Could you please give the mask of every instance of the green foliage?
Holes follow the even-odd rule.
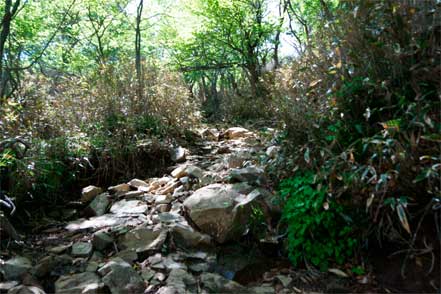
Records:
[[[441,105],[439,100],[440,88],[439,79],[432,78],[439,72],[433,61],[441,57],[435,51],[439,46],[439,39],[430,38],[440,32],[431,23],[441,16],[434,1],[421,2],[391,1],[340,1],[337,6],[327,7],[319,0],[319,12],[302,19],[315,18],[309,25],[313,28],[310,42],[305,42],[305,49],[287,72],[280,72],[276,80],[279,85],[275,93],[281,101],[280,114],[286,125],[285,156],[275,162],[271,170],[276,176],[286,178],[281,183],[286,195],[295,195],[300,199],[306,199],[305,189],[319,201],[311,210],[311,215],[321,215],[321,206],[324,200],[329,204],[329,209],[338,212],[348,208],[354,212],[353,227],[361,228],[360,237],[394,242],[412,248],[425,248],[423,238],[432,238],[420,229],[423,222],[428,227],[438,214],[430,209],[441,199],[440,182],[440,159],[439,155],[441,126],[439,119]],[[297,235],[289,233],[291,259],[298,263],[306,246],[299,242],[296,252],[292,244],[296,244]],[[285,215],[289,212],[294,216],[288,225],[297,223],[304,224],[298,208],[294,208],[295,200],[287,199]],[[317,170],[315,182],[305,178],[308,174],[298,174],[299,170]],[[311,238],[324,235],[321,230],[315,228],[305,235]],[[301,232],[301,224],[293,232]],[[327,201],[322,188],[329,195]],[[310,188],[302,187],[301,180]]]
[[[316,178],[311,171],[303,173],[297,173],[295,177],[283,180],[280,185],[280,193],[285,201],[282,217],[282,221],[287,224],[289,256],[294,265],[297,265],[303,260],[320,267],[321,270],[326,270],[332,261],[341,264],[353,256],[358,241],[353,236],[354,227],[352,223],[347,221],[351,218],[343,217],[346,212],[344,206],[332,199],[328,199],[327,194],[328,187],[324,183],[316,182]]]
[[[250,217],[249,224],[251,234],[256,238],[259,239],[263,238],[265,233],[267,230],[267,226],[263,209],[260,205],[256,205],[258,206],[252,206],[251,209],[251,213]]]

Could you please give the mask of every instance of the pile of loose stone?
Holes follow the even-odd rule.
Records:
[[[201,130],[200,134],[205,140],[205,155],[193,155],[187,150],[181,147],[173,149],[172,158],[176,163],[169,175],[145,180],[134,179],[129,182],[110,187],[105,191],[101,188],[93,186],[84,187],[81,200],[86,206],[83,218],[70,222],[62,229],[46,232],[46,241],[42,256],[36,263],[33,256],[16,256],[2,262],[0,270],[4,281],[0,283],[0,290],[10,293],[46,293],[42,290],[58,293],[230,293],[292,293],[293,278],[288,273],[268,272],[259,284],[251,286],[241,285],[216,272],[216,248],[239,239],[249,230],[251,212],[258,206],[265,214],[265,218],[269,220],[280,213],[274,194],[264,188],[267,184],[260,156],[268,160],[276,155],[278,147],[262,142],[256,134],[242,128],[231,128],[223,132],[213,129]]]

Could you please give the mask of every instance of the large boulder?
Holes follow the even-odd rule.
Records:
[[[10,259],[3,263],[1,267],[0,266],[0,271],[3,275],[6,281],[7,280],[11,280],[20,279],[20,277],[31,269],[32,265],[31,261],[28,259],[24,257],[18,256],[15,257]]]
[[[103,277],[102,279],[104,283],[110,290],[111,294],[121,294],[125,293],[130,294],[134,294],[143,293],[145,289],[145,284],[143,280],[139,274],[133,269],[131,265],[120,258],[114,258],[98,270],[99,274]]]
[[[256,199],[244,195],[244,185],[218,184],[213,184],[197,190],[188,198],[184,202],[184,206],[194,224],[203,232],[212,235],[218,243],[222,243],[234,239],[238,239],[246,230],[251,213],[251,208]]]
[[[99,277],[99,276],[94,273],[90,272],[80,273],[71,275],[61,276],[55,283],[55,293],[64,294],[89,294],[102,293],[104,289],[103,288],[104,286]]]

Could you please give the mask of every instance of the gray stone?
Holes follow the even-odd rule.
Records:
[[[82,189],[82,193],[81,200],[83,203],[87,203],[91,201],[98,195],[102,193],[102,188],[91,185]]]
[[[251,207],[254,203],[253,200],[244,195],[239,193],[237,189],[234,185],[218,184],[212,184],[196,191],[188,198],[184,201],[184,205],[191,219],[201,231],[214,237],[219,243],[223,243],[229,240],[240,238],[245,231],[251,214]]]
[[[124,199],[113,204],[109,212],[119,215],[141,214],[142,214],[146,212],[148,208],[147,204],[143,203],[142,201],[136,200],[126,200]]]
[[[248,158],[241,154],[230,154],[230,155],[226,157],[225,161],[228,168],[241,168],[243,164],[247,159]]]
[[[10,222],[8,218],[4,214],[2,210],[0,210],[0,232],[1,238],[2,240],[6,240],[8,238],[15,240],[20,240],[22,239],[20,235],[17,232],[14,227]]]
[[[89,262],[86,267],[85,271],[87,272],[91,272],[95,273],[99,267],[99,264],[97,262],[93,261],[91,262]]]
[[[127,250],[122,250],[118,252],[115,256],[115,258],[120,258],[126,262],[130,264],[133,264],[138,258],[138,256],[135,250],[131,249],[125,249]]]
[[[145,289],[145,284],[143,280],[139,274],[132,268],[130,264],[119,258],[115,258],[107,263],[97,271],[103,277],[102,279],[105,285],[110,289],[111,293],[115,294],[126,293],[135,294],[142,293]]]
[[[30,260],[24,257],[18,256],[16,256],[6,261],[0,268],[0,272],[2,272],[5,279],[6,280],[15,280],[20,279],[20,277],[31,269],[32,265]]]
[[[276,292],[274,288],[274,287],[267,285],[265,286],[256,286],[249,289],[251,293],[256,294],[275,294]]]
[[[174,287],[166,286],[162,286],[164,287],[159,288],[156,294],[179,294],[184,292],[179,292],[179,289],[177,289]]]
[[[92,216],[99,216],[104,215],[107,211],[108,207],[110,203],[109,198],[109,196],[106,192],[95,197],[91,203],[89,205],[86,210],[87,215]]]
[[[202,169],[196,166],[189,165],[191,166],[187,166],[186,170],[185,168],[186,175],[187,175],[194,178],[202,178],[203,174],[203,173]]]
[[[105,249],[114,243],[114,239],[109,235],[104,232],[98,232],[93,235],[92,243],[95,249],[101,251]]]
[[[191,262],[188,266],[189,270],[193,272],[198,273],[206,272],[210,271],[211,265],[204,261],[197,261],[195,262]]]
[[[2,293],[6,292],[11,289],[19,285],[19,281],[10,281],[6,282],[0,282],[0,292]]]
[[[143,254],[150,252],[159,250],[165,241],[168,232],[163,232],[158,230],[154,231],[153,229],[141,227],[133,230],[120,237],[118,240],[118,247],[122,249],[131,249],[137,251],[138,255]]]
[[[280,147],[278,146],[271,146],[267,148],[266,152],[265,152],[268,157],[272,159],[274,159],[277,155],[278,151],[279,153]]]
[[[178,148],[175,148],[170,151],[171,159],[172,161],[177,162],[184,162],[186,159],[186,151],[185,149],[181,147],[176,147]]]
[[[51,248],[47,251],[55,254],[60,254],[68,250],[71,246],[71,244],[68,244],[64,245],[59,245]]]
[[[97,294],[103,292],[104,285],[97,274],[90,272],[85,272],[71,275],[61,276],[55,283],[55,293],[64,294]]]
[[[134,191],[124,192],[118,193],[118,197],[121,198],[125,198],[127,200],[139,198],[146,193],[145,191],[135,190]]]
[[[163,212],[158,215],[161,222],[167,224],[175,223],[185,221],[185,220],[182,216],[177,213],[169,212]]]
[[[171,207],[170,204],[160,204],[156,206],[156,210],[161,213],[165,212],[169,212]]]
[[[100,216],[94,217],[87,219],[79,219],[71,222],[65,227],[69,231],[76,231],[88,229],[98,229],[106,227],[111,227],[115,228],[124,226],[122,227],[136,226],[143,223],[147,222],[146,216],[141,214],[115,214],[111,213]]]
[[[148,282],[153,278],[156,273],[156,272],[149,268],[145,268],[141,270],[141,275],[144,280]]]
[[[276,278],[281,283],[283,287],[288,288],[290,285],[291,287],[292,281],[293,283],[293,278],[292,278],[288,276],[281,275],[277,275]]]
[[[233,183],[235,181],[242,182],[246,182],[254,184],[255,183],[260,184],[265,182],[264,173],[263,169],[251,166],[252,167],[248,167],[239,169],[232,169],[229,174],[230,179]]]
[[[213,273],[202,273],[200,277],[200,281],[201,281],[203,289],[207,290],[210,293],[249,293],[248,289],[236,282],[228,280],[220,275]]]
[[[172,269],[166,281],[168,287],[173,287],[179,291],[179,293],[186,293],[186,291],[193,293],[197,288],[197,283],[194,277],[183,269]]]
[[[40,260],[32,270],[34,276],[38,278],[41,278],[46,276],[54,269],[57,264],[57,260],[52,256],[45,256]]]
[[[165,267],[167,270],[171,270],[178,269],[187,270],[187,266],[183,263],[175,260],[174,261],[173,256],[167,256],[163,261],[163,263]]]
[[[101,252],[97,251],[94,251],[92,255],[89,259],[89,261],[97,262],[101,262],[104,258],[104,256]]]
[[[264,205],[268,208],[271,215],[279,215],[281,212],[281,203],[279,198],[274,194],[265,189],[261,188],[257,188],[247,195],[250,197],[258,200],[259,202],[262,201]]]
[[[35,286],[30,286],[20,285],[9,290],[8,293],[9,294],[45,294],[46,292],[40,288]]]
[[[183,221],[183,222],[178,223],[171,225],[170,231],[172,236],[173,240],[178,247],[183,248],[189,248],[208,247],[212,245],[212,240],[210,236],[199,232],[195,230],[187,223]]]
[[[163,204],[169,204],[171,203],[173,199],[172,199],[171,195],[157,195],[155,198],[155,203],[156,205]]]
[[[179,187],[175,189],[172,196],[176,199],[177,198],[184,195],[185,193],[186,187],[182,186],[179,186]]]
[[[72,256],[77,257],[88,257],[92,254],[93,248],[92,244],[89,242],[77,242],[72,245],[72,250],[71,252]]]

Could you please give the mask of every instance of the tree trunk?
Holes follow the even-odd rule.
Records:
[[[262,85],[260,83],[260,71],[257,64],[255,63],[251,63],[247,65],[247,67],[248,79],[250,84],[251,90],[251,94],[253,98],[257,98],[261,96],[263,93],[262,89]]]
[[[140,0],[140,1],[137,8],[136,25],[135,31],[136,35],[135,40],[135,50],[136,58],[135,62],[136,72],[137,84],[136,95],[137,100],[140,101],[142,100],[144,87],[143,80],[142,70],[141,55],[141,27],[140,29],[143,6],[143,0]],[[132,107],[136,107],[136,103],[133,103]]]
[[[12,6],[12,0],[5,0],[5,7],[4,12],[1,23],[2,25],[0,35],[0,94],[0,102],[5,97],[6,93],[6,89],[8,81],[9,75],[6,69],[5,70],[5,65],[3,61],[5,53],[5,45],[10,32],[10,28],[12,19],[18,9],[21,0],[16,0]]]

